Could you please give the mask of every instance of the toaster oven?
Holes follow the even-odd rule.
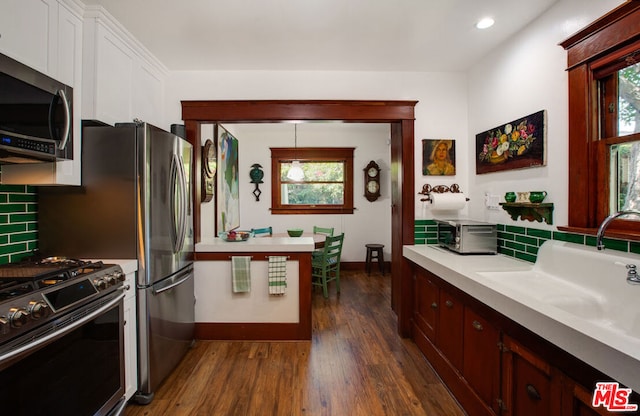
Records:
[[[437,227],[437,237],[438,245],[461,254],[497,254],[497,229],[495,224],[471,220],[451,219],[453,220],[435,220]]]

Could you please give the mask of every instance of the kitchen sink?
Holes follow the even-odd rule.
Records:
[[[640,285],[631,285],[626,282],[627,272],[626,265],[634,264],[640,267],[640,256],[609,250],[599,251],[595,248],[576,244],[549,240],[542,245],[538,253],[537,261],[530,270],[510,271],[477,271],[481,281],[507,296],[529,304],[538,310],[555,314],[564,314],[571,322],[597,326],[606,331],[612,331],[636,338],[640,338],[640,309],[637,305],[640,300]]]

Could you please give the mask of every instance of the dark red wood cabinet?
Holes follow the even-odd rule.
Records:
[[[439,292],[438,329],[436,339],[436,345],[448,359],[452,366],[457,370],[462,371],[463,355],[463,330],[464,308],[464,304],[448,290],[441,288]]]
[[[591,407],[593,388],[597,380],[612,380],[607,376],[543,339],[422,267],[413,265],[414,309],[412,317],[413,340],[467,413],[471,416],[539,416],[593,416],[610,414],[603,407],[595,408]],[[640,403],[637,393],[633,398],[632,403]]]
[[[463,376],[471,387],[487,407],[492,409],[497,414],[499,413],[500,393],[500,331],[486,319],[475,312],[469,307],[465,307],[464,314],[463,349]]]

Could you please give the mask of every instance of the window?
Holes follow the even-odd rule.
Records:
[[[568,53],[569,101],[569,229],[592,229],[597,227],[605,217],[617,211],[629,209],[640,209],[640,29],[640,2],[626,2],[562,43]],[[640,220],[631,216],[610,227],[617,237],[636,239],[640,233]]]
[[[353,213],[353,159],[354,148],[271,148],[272,168],[272,214],[336,214]],[[287,176],[294,160],[299,161],[304,175],[302,180],[292,180]]]
[[[598,77],[599,111],[601,129],[600,138],[602,145],[606,146],[605,153],[609,155],[608,160],[608,170],[609,201],[607,214],[623,210],[640,209],[640,141],[638,135],[640,129],[640,63],[633,63],[634,59],[627,56],[625,60],[615,62],[614,68],[610,68]],[[634,53],[640,56],[640,49]]]

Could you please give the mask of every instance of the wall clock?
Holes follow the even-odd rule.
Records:
[[[214,193],[214,183],[217,166],[217,154],[216,147],[212,140],[208,139],[202,147],[202,168],[201,191],[201,198],[202,202],[208,202],[212,200]]]
[[[364,169],[364,175],[365,179],[364,184],[365,187],[364,191],[364,195],[368,201],[372,202],[378,199],[380,195],[380,169],[376,162],[370,161],[368,165]]]

